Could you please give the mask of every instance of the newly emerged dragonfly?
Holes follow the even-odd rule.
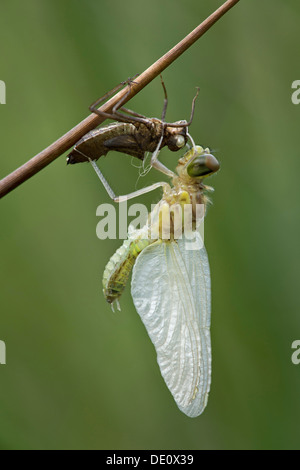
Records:
[[[179,161],[176,170],[178,174],[172,173],[172,186],[165,182],[158,183],[125,196],[113,197],[118,202],[143,194],[159,187],[163,187],[163,197],[151,213],[145,226],[139,230],[130,228],[128,238],[111,258],[105,269],[103,279],[103,290],[106,300],[111,304],[118,303],[132,269],[131,294],[136,308],[156,349],[158,363],[163,377],[179,408],[182,412],[191,417],[199,416],[203,411],[207,403],[211,379],[210,310],[210,275],[208,259],[199,227],[198,207],[205,209],[201,213],[203,218],[208,200],[206,193],[212,189],[204,184],[204,179],[219,170],[219,163],[209,150],[194,145]],[[99,176],[100,172],[95,162],[91,162]],[[189,217],[189,229],[186,229],[185,217]],[[192,211],[185,211],[188,206]],[[194,238],[193,246],[189,245]]]
[[[129,80],[120,84],[95,102],[89,107],[90,111],[103,117],[117,121],[110,124],[93,130],[89,132],[79,140],[67,157],[67,163],[72,164],[86,162],[90,159],[94,161],[105,155],[112,150],[124,153],[143,160],[147,152],[152,153],[151,165],[171,177],[171,173],[157,158],[160,149],[166,146],[172,151],[177,151],[184,147],[189,137],[188,128],[192,121],[194,112],[195,102],[198,95],[198,90],[192,102],[192,106],[191,115],[189,121],[182,120],[171,123],[165,122],[165,118],[168,102],[166,89],[161,76],[161,81],[165,95],[162,115],[161,119],[155,118],[149,118],[124,107],[122,105],[130,91],[130,87],[133,80]],[[99,104],[106,100],[121,87],[126,83],[129,85],[129,90],[126,94],[114,107],[111,113],[107,113],[103,112],[98,109]],[[123,113],[118,110],[119,108]]]

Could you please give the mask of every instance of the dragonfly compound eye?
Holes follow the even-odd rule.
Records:
[[[185,138],[181,135],[179,135],[175,137],[176,145],[179,149],[180,148],[184,147],[185,143]]]
[[[184,135],[179,134],[177,135],[173,135],[168,138],[167,143],[168,148],[172,151],[176,151],[180,149],[185,146],[186,141],[186,137],[185,139]]]
[[[217,159],[213,155],[209,154],[204,154],[196,157],[187,167],[187,172],[190,177],[205,177],[210,175],[218,171],[220,167],[220,165]]]

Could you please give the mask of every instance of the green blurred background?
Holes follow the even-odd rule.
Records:
[[[168,121],[188,118],[196,86],[201,87],[194,120],[190,130],[197,143],[212,147],[223,168],[210,182],[216,188],[205,224],[205,237],[211,265],[213,306],[212,315],[213,381],[207,409],[201,417],[191,420],[178,410],[159,373],[154,350],[132,302],[129,285],[121,300],[122,311],[113,315],[100,290],[104,266],[121,241],[96,239],[96,206],[110,200],[88,164],[66,167],[64,155],[1,201],[1,300],[0,339],[7,343],[7,365],[0,366],[0,444],[2,449],[249,449],[299,448],[300,398],[300,366],[291,364],[292,342],[300,337],[299,260],[299,133],[300,107],[291,103],[291,83],[299,78],[299,0],[243,0],[163,74],[169,95]],[[0,177],[4,176],[47,146],[88,115],[88,105],[119,82],[142,71],[186,35],[222,3],[216,0],[154,0],[147,2],[55,0],[1,1],[0,28],[0,79],[7,83],[7,105],[0,105],[1,143]],[[162,179],[153,169],[145,178],[138,178],[139,171],[131,163],[131,157],[112,153],[99,164],[118,195]],[[160,116],[164,97],[158,78],[130,102],[130,107],[148,116]],[[179,155],[164,150],[160,158],[173,169]],[[159,190],[133,202],[155,203],[160,198]]]

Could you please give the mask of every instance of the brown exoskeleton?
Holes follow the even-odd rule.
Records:
[[[95,161],[112,150],[124,153],[143,160],[147,151],[152,153],[151,165],[171,177],[173,173],[157,159],[160,149],[166,146],[172,151],[178,151],[185,145],[190,137],[188,133],[188,127],[191,123],[193,118],[195,103],[198,94],[198,90],[192,102],[191,116],[189,121],[184,120],[171,123],[164,122],[168,102],[166,89],[163,80],[161,79],[165,97],[163,110],[161,119],[155,118],[148,118],[129,109],[122,107],[122,103],[126,100],[127,94],[114,106],[111,113],[107,113],[103,112],[98,109],[99,104],[107,99],[127,82],[130,85],[132,81],[123,82],[95,102],[89,107],[90,111],[102,117],[118,121],[88,132],[82,139],[80,139],[68,156],[67,163],[72,164],[89,161]],[[120,109],[123,113],[117,110]]]

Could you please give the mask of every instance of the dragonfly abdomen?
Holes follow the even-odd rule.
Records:
[[[143,249],[151,243],[151,240],[147,239],[137,239],[139,240],[126,239],[123,244],[110,259],[105,268],[103,276],[103,290],[105,298],[108,303],[112,304],[119,299],[124,290],[128,280],[130,273],[138,255],[140,254]]]

